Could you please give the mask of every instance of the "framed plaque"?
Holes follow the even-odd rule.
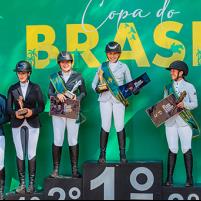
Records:
[[[51,97],[50,98],[50,115],[55,116],[63,117],[73,119],[77,119],[79,118],[80,106],[80,101],[76,100],[74,100],[67,98],[64,103],[60,102],[58,98],[53,96]]]
[[[176,98],[172,93],[171,95],[170,95],[153,106],[147,109],[146,111],[148,115],[151,119],[155,126],[158,127],[167,121],[167,120],[180,113],[184,110],[182,109],[177,107],[178,102]]]

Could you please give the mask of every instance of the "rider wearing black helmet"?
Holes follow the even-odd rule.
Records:
[[[19,62],[18,62],[15,69],[14,68],[14,72],[24,72],[31,73],[32,71],[32,67],[30,63],[26,61],[21,61]]]
[[[120,53],[120,55],[122,51],[121,46],[119,43],[113,41],[109,43],[106,45],[105,52],[107,53],[111,53],[109,52],[113,53],[111,52],[115,53],[113,52]]]
[[[177,73],[177,77],[173,80],[180,80],[178,79],[183,78],[188,75],[189,71],[188,65],[184,62],[182,61],[177,60],[179,61],[176,61],[170,64],[169,68],[166,69],[169,70],[176,70],[178,71]]]
[[[198,103],[196,90],[194,86],[188,82],[185,81],[185,77],[188,75],[189,71],[188,65],[182,61],[176,61],[170,64],[167,70],[171,71],[172,83],[165,87],[165,97],[173,93],[178,99],[185,90],[187,95],[182,102],[178,103],[177,107],[183,109],[183,112],[175,116],[166,122],[165,127],[166,125],[166,136],[168,143],[169,150],[168,159],[168,167],[167,180],[165,184],[167,186],[173,186],[173,174],[176,162],[177,155],[179,148],[178,144],[180,138],[182,151],[184,155],[184,159],[185,163],[187,178],[186,183],[186,187],[193,186],[193,178],[192,174],[193,164],[193,158],[191,149],[191,145],[192,137],[196,137],[199,133],[199,128],[190,111],[198,107]]]
[[[111,127],[112,113],[114,117],[115,127],[117,132],[119,145],[120,155],[120,160],[122,164],[127,163],[126,152],[126,135],[124,125],[125,108],[128,104],[127,100],[122,97],[119,91],[119,86],[132,81],[132,77],[131,76],[130,71],[127,65],[119,61],[120,56],[122,51],[121,46],[119,43],[112,41],[107,44],[105,48],[106,55],[109,61],[102,64],[102,65],[98,70],[96,74],[93,82],[92,87],[96,92],[100,94],[99,98],[102,126],[100,137],[100,156],[98,162],[102,164],[106,163],[106,151],[109,134]]]
[[[17,75],[19,82],[13,85],[9,88],[8,95],[8,99],[7,104],[8,112],[11,118],[11,124],[14,142],[16,150],[17,156],[17,161],[18,173],[20,181],[20,185],[16,191],[16,193],[22,194],[29,193],[34,193],[35,189],[36,161],[36,152],[39,135],[40,128],[39,115],[44,109],[44,105],[43,96],[40,87],[30,81],[30,77],[32,72],[32,68],[30,62],[25,61],[18,62],[14,71]],[[25,174],[26,170],[25,165],[26,153],[29,161],[29,185],[28,190],[26,190],[25,179]]]
[[[76,119],[72,119],[58,116],[52,116],[54,133],[54,142],[52,146],[53,159],[53,163],[54,169],[51,175],[53,178],[57,178],[59,175],[59,171],[61,156],[62,148],[64,140],[64,134],[67,127],[68,141],[72,170],[72,177],[77,178],[81,177],[81,175],[78,171],[78,163],[79,151],[78,136],[80,124]],[[74,90],[75,97],[71,97],[75,100],[79,100],[81,102],[86,95],[86,89],[84,80],[81,74],[76,72],[72,70],[73,66],[73,57],[69,52],[63,51],[58,54],[57,61],[60,68],[60,71],[51,75],[50,77],[49,96],[54,96],[58,98],[60,102],[64,102],[67,98],[64,94],[67,90],[70,91],[77,85],[75,92]],[[63,86],[59,88],[58,86]]]

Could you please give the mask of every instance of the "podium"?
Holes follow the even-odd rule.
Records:
[[[175,186],[173,187],[163,187],[162,193],[163,195],[163,200],[200,200],[201,198],[201,186],[197,186],[185,188],[184,186]]]
[[[43,193],[38,193],[30,194],[22,195],[13,193],[9,193],[5,196],[5,200],[44,200],[44,198]]]
[[[162,161],[140,162],[131,162],[127,164],[109,163],[102,165],[98,164],[96,160],[95,162],[86,162],[83,167],[83,178],[60,177],[58,178],[47,178],[44,182],[44,191],[39,193],[22,195],[10,193],[4,198],[7,200],[200,200],[201,196],[201,185],[192,187],[185,188],[184,186],[166,187],[163,186],[163,165]]]
[[[105,165],[100,165],[96,163],[87,163],[84,165],[83,184],[84,200],[161,200],[162,172],[162,162],[151,162],[147,163],[141,162],[135,162],[122,165],[117,163],[109,163]]]

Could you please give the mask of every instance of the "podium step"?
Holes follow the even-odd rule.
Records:
[[[161,200],[162,172],[162,162],[161,161],[157,162],[138,162],[130,163],[123,165],[116,163],[109,163],[104,165],[100,165],[95,162],[89,162],[84,164],[83,185],[83,190],[84,194],[83,196],[84,200],[154,200]]]
[[[163,200],[200,200],[201,198],[201,186],[187,187],[188,188],[180,186],[176,186],[174,187],[163,187],[162,190]]]
[[[5,196],[5,200],[44,200],[44,197],[42,192],[40,193],[29,194],[23,195],[13,193],[9,193]]]
[[[64,177],[62,178],[48,178],[45,180],[44,191],[44,199],[47,200],[82,200],[82,178],[77,179]]]

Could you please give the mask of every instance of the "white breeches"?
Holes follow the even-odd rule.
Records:
[[[4,162],[5,148],[5,137],[4,136],[0,136],[0,172],[4,167]]]
[[[74,119],[70,119],[62,117],[53,116],[52,119],[53,123],[54,135],[54,145],[57,146],[63,146],[65,130],[67,129],[67,137],[69,146],[74,146],[78,144],[78,136],[80,124],[75,122],[77,121]]]
[[[121,132],[124,128],[124,124],[125,110],[125,106],[121,103],[117,103],[111,100],[111,101],[104,102],[100,102],[100,110],[102,123],[102,127],[106,132],[110,132],[112,120],[112,115],[113,113],[115,127],[117,132]]]
[[[184,154],[191,149],[192,139],[192,129],[189,127],[191,126],[179,127],[176,125],[171,127],[166,127],[166,136],[169,148],[171,152],[177,154],[179,149],[179,139],[181,143],[181,147],[183,154]]]
[[[15,146],[17,157],[21,160],[25,160],[26,153],[27,155],[28,153],[28,160],[32,160],[36,155],[37,146],[38,142],[40,129],[38,128],[34,128],[30,127],[27,123],[24,123],[21,127],[17,128],[12,128],[13,138]],[[20,129],[24,126],[26,126],[28,129],[26,135],[25,132],[22,130]]]

